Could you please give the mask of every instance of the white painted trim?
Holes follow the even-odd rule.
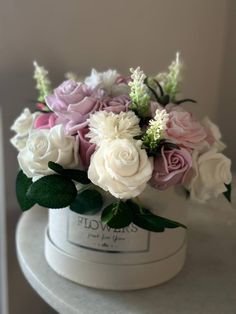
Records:
[[[8,294],[7,271],[7,259],[6,236],[6,227],[5,198],[4,175],[3,149],[3,135],[2,118],[1,116],[2,112],[0,107],[0,313],[4,314],[8,314]]]

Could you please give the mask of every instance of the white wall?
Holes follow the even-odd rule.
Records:
[[[66,1],[50,0],[1,0],[0,5],[0,103],[4,111],[6,173],[7,177],[6,185],[11,235],[9,245],[11,258],[10,275],[10,294],[12,305],[12,314],[27,312],[33,308],[40,313],[47,311],[23,281],[15,264],[14,246],[14,216],[19,213],[15,200],[14,187],[15,175],[17,171],[16,152],[8,143],[11,133],[8,128],[24,106],[30,106],[30,100],[35,99],[34,84],[32,77],[32,61],[36,59],[50,70],[54,81],[58,83],[62,78],[63,73],[68,70],[74,70],[83,75],[87,74],[93,66],[102,69],[113,67],[125,72],[131,66],[141,65],[147,73],[154,73],[164,69],[173,58],[177,50],[181,51],[186,67],[183,95],[197,99],[199,103],[190,107],[200,115],[207,113],[213,120],[218,119],[225,134],[225,140],[230,144],[229,155],[236,157],[232,132],[235,123],[231,113],[235,114],[235,92],[236,72],[235,13],[236,2],[232,0],[132,0],[70,0]],[[222,85],[228,91],[226,95]]]

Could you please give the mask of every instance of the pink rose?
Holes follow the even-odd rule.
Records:
[[[40,111],[44,111],[45,113],[45,111],[49,112],[48,107],[43,103],[36,103],[37,110],[38,108]]]
[[[190,154],[187,150],[183,148],[179,149],[166,150],[162,147],[160,156],[155,157],[154,162],[154,169],[152,177],[149,183],[154,187],[160,190],[164,190],[173,185],[184,183],[185,177],[192,165],[192,158]]]
[[[49,129],[56,125],[57,119],[58,118],[56,114],[54,113],[48,112],[50,113],[43,113],[36,118],[34,124],[34,128],[39,129]]]
[[[90,162],[91,155],[94,153],[96,146],[95,144],[90,143],[88,138],[86,138],[86,134],[89,132],[89,128],[88,127],[84,127],[84,128],[78,130],[79,144],[79,154],[83,165],[85,169],[88,169]]]
[[[165,136],[173,142],[187,148],[193,149],[202,150],[207,143],[206,142],[207,134],[205,128],[193,117],[191,113],[184,111],[171,111],[169,114],[169,119],[167,123],[167,128],[165,132]]]

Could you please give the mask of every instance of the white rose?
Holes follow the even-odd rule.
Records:
[[[78,151],[77,142],[74,137],[65,135],[64,130],[62,125],[57,125],[50,129],[39,129],[31,131],[27,140],[25,148],[19,152],[18,157],[18,161],[20,166],[23,171],[28,177],[32,177],[34,181],[42,176],[54,173],[51,169],[48,168],[48,162],[51,161],[55,162],[66,168],[74,168],[78,163]]]
[[[231,165],[231,161],[227,157],[213,149],[200,155],[195,151],[192,156],[193,160],[193,169],[195,173],[187,186],[190,191],[190,195],[192,199],[197,200],[203,202],[211,198],[216,197],[226,191],[225,184],[229,184],[232,180],[232,175],[230,169]]]
[[[209,131],[210,134],[209,134],[212,139],[213,143],[212,147],[216,149],[219,152],[223,151],[226,147],[226,146],[221,140],[222,136],[220,131],[217,125],[212,122],[208,117],[205,117],[202,122],[202,123],[205,127],[207,131]]]
[[[11,127],[11,130],[15,131],[17,134],[18,135],[23,137],[24,136],[28,135],[29,131],[32,129],[33,121],[34,123],[35,114],[32,114],[28,108],[25,108],[19,117],[16,119]]]
[[[23,137],[20,136],[16,134],[15,136],[10,139],[11,144],[19,151],[25,148],[28,137],[28,135]]]
[[[153,167],[152,159],[148,157],[145,150],[141,148],[142,142],[129,139],[115,139],[111,141],[104,141],[97,151],[92,156],[90,166],[88,170],[88,177],[94,184],[99,186],[106,191],[108,191],[117,198],[126,199],[132,198],[137,196],[145,189],[147,181],[151,178]]]
[[[11,127],[11,130],[15,131],[16,135],[10,140],[13,146],[15,146],[18,150],[22,150],[25,146],[28,136],[29,132],[32,130],[34,121],[35,119],[39,114],[40,113],[36,113],[32,114],[28,108],[25,108],[18,118],[16,119]]]

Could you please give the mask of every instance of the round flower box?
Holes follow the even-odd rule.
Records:
[[[167,229],[163,232],[159,233],[151,232],[142,229],[132,224],[125,228],[117,230],[109,228],[108,226],[101,223],[100,215],[80,215],[73,212],[67,208],[61,209],[49,209],[49,224],[46,231],[45,254],[48,263],[58,274],[75,282],[83,285],[96,288],[116,290],[128,290],[145,288],[160,284],[174,277],[182,268],[184,264],[186,252],[186,229],[182,228]],[[184,223],[186,222],[186,206],[184,197],[177,194],[171,189],[166,192],[159,192],[148,186],[145,191],[139,196],[140,201],[157,214]]]

